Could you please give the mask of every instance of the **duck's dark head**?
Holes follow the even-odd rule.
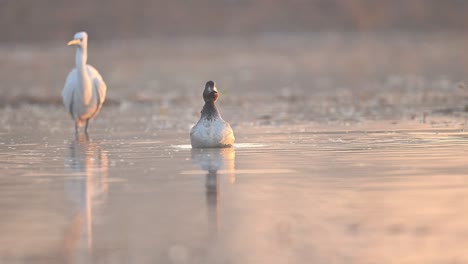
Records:
[[[203,93],[203,97],[205,102],[215,102],[218,98],[218,91],[215,84],[212,80],[211,80],[206,83],[205,88]]]

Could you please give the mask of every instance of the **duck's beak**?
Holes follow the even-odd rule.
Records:
[[[80,44],[80,40],[78,39],[74,39],[70,41],[67,43],[67,46],[78,45]]]
[[[209,86],[208,89],[207,88],[209,94],[213,94],[211,93],[217,94],[218,92],[217,88],[215,87],[217,86]]]

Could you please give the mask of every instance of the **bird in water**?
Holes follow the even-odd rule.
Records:
[[[63,103],[71,115],[75,122],[75,133],[78,134],[78,129],[84,125],[85,126],[84,131],[87,135],[87,131],[89,120],[96,116],[99,112],[105,100],[107,87],[102,77],[96,69],[92,66],[87,64],[87,52],[88,36],[86,32],[79,32],[74,35],[74,39],[68,42],[67,46],[75,46],[76,50],[75,61],[76,67],[68,74],[62,94]]]
[[[214,82],[210,80],[206,83],[205,88],[203,93],[203,97],[205,104],[201,112],[201,117],[195,126],[192,127],[190,134],[191,140],[191,144],[193,148],[213,148],[232,147],[235,139],[233,131],[229,123],[223,120],[215,104],[215,103],[219,96],[218,91]]]

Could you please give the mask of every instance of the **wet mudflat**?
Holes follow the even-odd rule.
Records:
[[[467,74],[466,59],[461,52],[468,42],[464,37],[449,35],[427,36],[313,36],[264,37],[242,41],[193,39],[181,41],[159,40],[124,43],[114,45],[96,44],[90,51],[90,62],[100,69],[109,86],[108,99],[100,115],[90,125],[90,138],[74,137],[73,124],[60,102],[60,92],[67,72],[72,66],[73,52],[59,46],[2,46],[0,120],[0,263],[17,263],[463,263],[468,262],[468,209],[468,169],[467,165],[468,134],[465,130],[465,91],[457,87]],[[218,82],[220,112],[233,126],[237,143],[234,149],[212,150],[191,150],[188,132],[200,115],[202,86],[210,78]]]

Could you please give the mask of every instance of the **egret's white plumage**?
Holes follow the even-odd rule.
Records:
[[[96,69],[92,66],[87,64],[87,43],[88,37],[86,32],[79,32],[74,35],[74,39],[68,42],[68,46],[76,46],[76,52],[75,61],[76,67],[68,74],[62,94],[63,103],[75,121],[75,131],[78,132],[78,128],[85,125],[85,132],[86,134],[89,120],[96,116],[99,112],[105,100],[107,87],[102,77]]]
[[[233,131],[229,123],[223,120],[214,102],[218,99],[218,92],[214,82],[209,80],[205,85],[205,89],[203,93],[203,97],[205,101],[205,104],[202,110],[200,119],[194,127],[193,126],[190,133],[191,141],[192,148],[209,148],[232,147],[234,143],[235,139]]]

